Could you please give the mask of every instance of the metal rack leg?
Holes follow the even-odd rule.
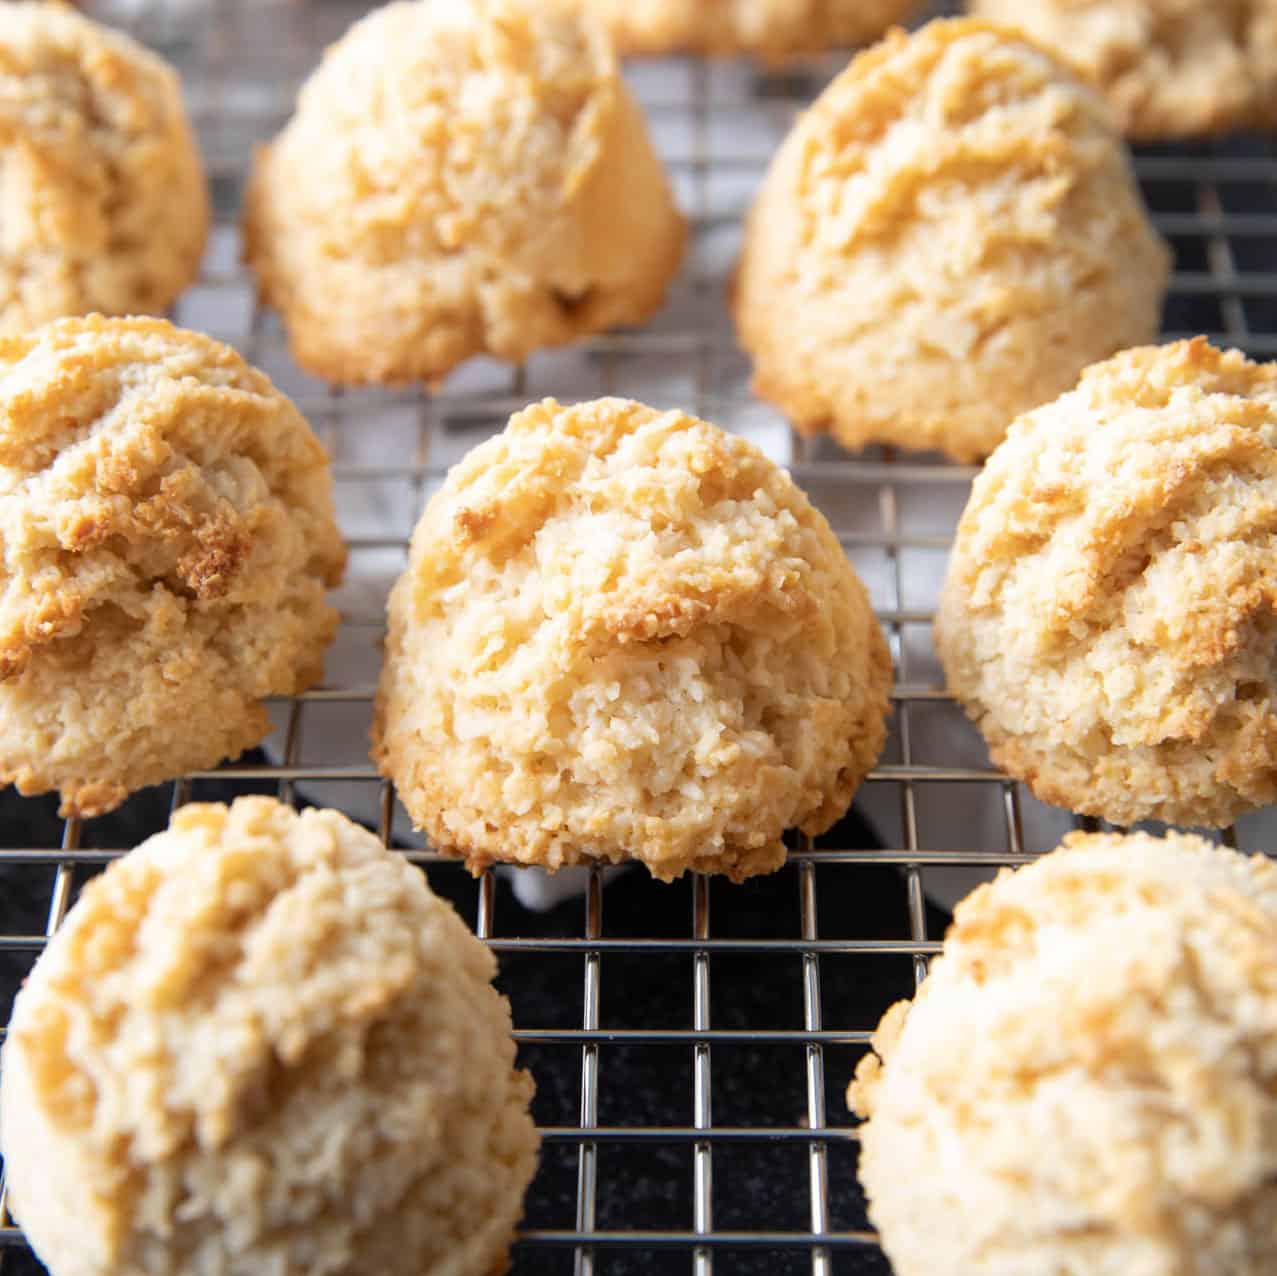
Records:
[[[694,1191],[693,1228],[698,1236],[708,1235],[712,1230],[712,1150],[709,1142],[699,1142],[694,1147]],[[711,1056],[709,1044],[699,1043],[694,1048],[693,1122],[696,1130],[709,1130],[712,1124]],[[708,953],[701,951],[694,954],[693,977],[693,1025],[696,1032],[710,1029],[710,974]],[[695,940],[707,940],[710,932],[709,879],[699,874],[693,881],[693,931]],[[713,1251],[704,1247],[694,1250],[693,1263],[694,1276],[711,1276],[713,1269]]]
[[[594,1232],[596,1222],[598,1144],[582,1143],[578,1157],[578,1173],[576,1227],[578,1233]],[[581,1073],[580,1127],[587,1130],[598,1126],[599,1046],[592,1041],[582,1045]],[[587,1032],[596,1032],[600,1025],[601,957],[597,951],[585,954],[583,1028]],[[596,866],[591,869],[586,896],[586,939],[601,938],[602,920],[602,871]],[[575,1251],[575,1276],[593,1276],[595,1268],[595,1250],[582,1246]]]
[[[810,1217],[812,1234],[821,1235],[829,1231],[828,1172],[826,1144],[812,1143],[809,1149]],[[822,1046],[813,1043],[806,1047],[807,1120],[809,1128],[823,1130],[826,1124],[823,1054]],[[804,1026],[807,1031],[820,1031],[823,1027],[820,986],[819,959],[813,952],[803,956],[803,982]],[[817,936],[817,900],[816,865],[805,860],[800,867],[799,887],[802,936],[804,940],[815,940]],[[832,1276],[830,1250],[816,1246],[812,1252],[812,1276]],[[804,835],[800,844],[804,851],[811,850],[811,839]]]

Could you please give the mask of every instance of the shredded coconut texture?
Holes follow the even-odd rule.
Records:
[[[1149,818],[1182,825],[1222,825],[1277,798],[1277,365],[1249,363],[1239,352],[1220,353],[1203,339],[1134,350],[1087,370],[1076,390],[1020,419],[977,479],[960,525],[939,610],[937,643],[951,689],[983,731],[994,759],[1046,801],[1125,826]]]
[[[934,21],[911,36],[898,31],[854,60],[795,126],[776,157],[747,223],[734,303],[740,339],[755,361],[755,387],[809,433],[830,430],[848,449],[879,441],[916,449],[939,449],[964,462],[991,453],[1015,416],[1068,390],[1087,364],[1156,336],[1171,257],[1147,218],[1123,143],[1101,98],[1050,57],[1012,32],[970,20]]]
[[[319,376],[350,382],[437,380],[468,357],[485,352],[510,361],[615,325],[641,322],[658,308],[682,257],[686,227],[603,29],[559,0],[418,0],[384,6],[357,23],[330,51],[302,90],[293,120],[259,157],[247,197],[246,251],[266,298],[283,313],[296,359]]]
[[[860,1175],[870,1199],[870,1212],[897,1276],[1266,1276],[1277,1267],[1277,868],[1263,856],[1247,857],[1187,835],[1160,838],[1071,835],[1064,848],[1017,873],[1005,872],[959,905],[943,951],[915,998],[888,1011],[848,1093],[849,1104],[869,1121],[861,1129]]]
[[[27,337],[0,339],[0,780],[28,794],[61,789],[64,815],[98,815],[120,803],[131,790],[233,757],[262,739],[270,726],[260,700],[301,690],[317,679],[338,619],[324,592],[340,578],[346,554],[335,523],[327,455],[296,408],[230,348],[160,320],[91,318],[59,320]]]
[[[17,999],[3,1056],[0,1120],[11,1205],[52,1276],[365,1276],[488,1276],[501,1270],[536,1162],[537,1138],[528,1110],[532,1080],[515,1069],[509,1006],[490,985],[496,962],[415,867],[334,811],[295,811],[268,798],[244,798],[233,804],[184,806],[167,831],[150,839],[87,886]]]
[[[840,817],[883,745],[891,668],[887,647],[862,585],[828,525],[788,476],[749,443],[684,414],[609,398],[567,409],[550,400],[516,414],[503,434],[474,450],[431,501],[414,534],[409,567],[391,595],[386,656],[374,726],[374,754],[417,823],[440,849],[463,856],[475,870],[497,859],[546,865],[638,859],[663,880],[691,869],[744,877],[773,870],[785,860],[781,834],[792,825],[819,834]]]
[[[1149,139],[1216,133],[1242,128],[1270,127],[1277,122],[1277,3],[1270,0],[1071,0],[970,0],[969,8],[984,17],[1013,24],[1069,62],[1104,92],[1128,135]]]
[[[819,53],[832,48],[866,43],[879,37],[895,22],[903,21],[917,6],[916,0],[682,0],[574,0],[579,7],[599,15],[624,53],[656,55],[678,52],[725,55],[749,52],[768,62],[782,62],[797,55]]]
[[[57,4],[5,4],[0,25],[0,336],[20,335],[51,319],[94,312],[126,314],[161,313],[196,276],[207,234],[209,207],[202,166],[183,105],[178,77],[166,63],[130,39]]]

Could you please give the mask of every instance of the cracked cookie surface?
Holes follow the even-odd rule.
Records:
[[[781,63],[797,55],[821,53],[830,49],[863,44],[880,37],[893,23],[902,22],[917,8],[917,0],[694,0],[574,0],[575,4],[601,17],[623,53],[654,55],[682,52],[716,55],[751,53],[770,63]]]
[[[1018,420],[977,479],[959,528],[938,613],[937,645],[951,689],[984,733],[994,759],[1046,801],[1125,826],[1149,818],[1185,825],[1222,825],[1277,798],[1277,365],[1251,363],[1238,352],[1219,352],[1202,339],[1132,350],[1087,370],[1076,389]]]
[[[1244,856],[1197,838],[1073,834],[1062,849],[1015,873],[1006,870],[959,905],[944,946],[913,1001],[896,1004],[885,1017],[849,1091],[849,1105],[868,1121],[860,1129],[860,1174],[886,1251],[898,1276],[1262,1276],[1277,1264],[1277,871],[1265,855]]]
[[[796,124],[772,164],[748,222],[733,300],[739,337],[754,361],[755,387],[806,432],[830,431],[848,449],[880,441],[916,450],[938,449],[961,461],[978,460],[993,450],[1016,415],[1062,393],[1095,360],[1156,337],[1171,256],[1149,222],[1123,144],[1099,95],[1022,37],[974,20],[934,21],[909,37],[899,31],[856,58]]]
[[[786,854],[780,836],[790,827],[821,833],[840,817],[883,746],[891,669],[888,649],[865,590],[828,524],[784,472],[749,443],[689,416],[612,398],[566,408],[550,400],[517,413],[503,434],[472,451],[432,499],[414,534],[409,568],[395,587],[374,731],[374,754],[416,822],[438,848],[462,856],[476,869],[498,859],[546,866],[639,859],[660,879],[703,870],[742,878],[780,867]]]
[[[1145,139],[1172,138],[1271,126],[1277,122],[1277,4],[1270,0],[971,0],[970,10],[989,19],[1010,23],[1065,59],[1103,91],[1128,135]]]
[[[212,765],[260,742],[269,729],[263,698],[299,691],[317,680],[338,618],[325,592],[340,579],[346,553],[335,523],[327,455],[296,408],[231,348],[160,320],[92,318],[58,320],[27,337],[0,339],[0,777],[26,794],[61,789],[64,814],[91,816],[111,809],[137,788]]]
[[[89,882],[17,997],[3,1055],[0,1122],[11,1203],[38,1252],[55,1276],[189,1276],[195,1272],[290,1276],[485,1276],[502,1269],[536,1162],[537,1138],[529,1112],[532,1078],[516,1070],[509,1004],[491,986],[497,963],[414,865],[335,811],[295,810],[266,797],[180,807],[169,826]]]
[[[54,318],[92,313],[159,314],[195,279],[208,233],[209,205],[202,165],[184,107],[176,73],[157,56],[124,35],[56,4],[5,4],[0,25],[0,336],[19,335]]]
[[[659,308],[683,255],[686,226],[603,28],[562,5],[518,0],[414,0],[387,5],[359,21],[331,50],[300,92],[295,115],[280,135],[259,153],[246,198],[246,254],[265,298],[282,313],[296,360],[317,376],[348,383],[437,381],[469,357],[485,353],[516,363],[542,347],[563,345],[613,326],[641,323]]]

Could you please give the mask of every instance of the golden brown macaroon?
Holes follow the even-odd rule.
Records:
[[[626,54],[657,55],[678,52],[718,55],[752,53],[767,62],[782,62],[795,56],[866,43],[882,35],[894,23],[903,21],[918,7],[917,0],[574,0],[580,7],[598,14],[610,30],[620,50]]]
[[[943,451],[959,461],[979,460],[997,445],[1014,416],[1068,389],[1089,362],[1155,336],[1170,265],[1169,252],[1150,226],[1121,141],[1099,96],[1014,33],[969,20],[935,21],[911,36],[898,32],[857,58],[798,122],[776,157],[747,225],[734,302],[740,340],[755,362],[755,387],[807,433],[829,430],[849,449],[876,442]]]
[[[1277,2],[1273,0],[968,0],[972,13],[1013,24],[1066,60],[1103,90],[1127,134],[1134,137],[1150,139],[1212,134],[1239,128],[1270,127],[1277,122]]]
[[[750,444],[695,418],[613,398],[567,408],[549,400],[529,408],[452,470],[415,529],[409,566],[391,595],[386,656],[376,708],[374,756],[433,845],[478,869],[498,859],[545,866],[639,860],[663,880],[693,869],[741,878],[774,870],[785,861],[781,834],[792,826],[817,835],[839,819],[883,746],[891,669],[887,647],[863,586],[825,520],[784,472]]]
[[[1124,825],[1152,818],[1179,825],[1220,826],[1277,798],[1277,477],[1277,364],[1254,365],[1237,352],[1221,353],[1203,339],[1129,351],[1087,370],[1077,389],[1019,419],[975,483],[955,543],[938,615],[937,645],[951,689],[982,730],[995,761],[1047,802]]]
[[[496,961],[415,867],[335,811],[295,812],[270,798],[181,807],[170,826],[90,882],[19,992],[3,1054],[0,1123],[11,1204],[51,1276],[195,1276],[488,1276],[502,1271],[536,1161],[537,1137],[529,1114],[532,1079],[516,1070],[509,1004],[491,986]]]
[[[299,691],[316,680],[338,619],[324,592],[341,577],[346,552],[335,524],[327,456],[296,408],[230,348],[160,320],[95,318],[58,320],[27,337],[0,339],[0,779],[28,795],[60,788],[63,815],[95,816],[117,806],[130,791],[237,755],[263,738],[269,728],[262,698]]]
[[[640,323],[659,307],[682,257],[686,229],[638,108],[624,84],[613,49],[599,25],[562,7],[519,0],[416,0],[388,5],[360,21],[327,54],[300,94],[296,114],[280,136],[259,154],[246,202],[246,252],[265,298],[281,311],[297,361],[317,375],[344,382],[435,381],[472,355],[486,353],[511,361],[616,325]]]
[[[129,38],[58,4],[19,3],[5,6],[0,35],[0,336],[19,335],[53,318],[97,312],[113,314],[159,313],[166,309],[196,276],[207,235],[210,209],[201,162],[182,102],[178,76],[165,62]]]
[[[1264,855],[1250,857],[1185,836],[1071,835],[1063,848],[1016,873],[1005,871],[958,906],[943,950],[914,999],[889,1010],[848,1094],[861,1116],[859,1173],[895,1276],[1266,1276],[1277,1268],[1277,869]]]

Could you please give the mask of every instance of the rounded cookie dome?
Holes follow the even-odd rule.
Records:
[[[415,867],[334,811],[293,811],[270,798],[244,798],[231,805],[181,807],[168,830],[150,839],[89,884],[16,998],[0,1079],[0,1131],[13,1211],[53,1276],[188,1276],[199,1271],[234,1276],[347,1276],[375,1272],[391,1276],[488,1276],[502,1268],[536,1160],[537,1137],[528,1112],[532,1080],[515,1070],[509,1006],[491,985],[496,962]]]
[[[487,353],[510,361],[615,325],[641,322],[660,305],[682,255],[686,227],[602,28],[563,6],[520,0],[415,0],[387,5],[356,24],[328,54],[301,92],[295,116],[279,137],[260,154],[247,199],[247,252],[266,298],[282,312],[297,360],[319,376],[350,382],[435,380],[472,355]]]
[[[969,20],[935,21],[910,36],[897,32],[857,58],[799,121],[777,155],[748,220],[734,303],[740,339],[755,361],[755,387],[809,433],[828,429],[848,448],[881,441],[973,461],[993,451],[1014,416],[1069,389],[1087,363],[1155,336],[1171,258],[1147,219],[1124,149],[1100,97],[1016,34]]]
[[[1087,370],[1076,390],[1020,419],[977,479],[957,534],[937,620],[937,644],[950,688],[983,731],[994,759],[1045,801],[1125,826],[1148,818],[1184,825],[1222,825],[1277,798],[1277,521],[1277,365],[1255,365],[1236,352],[1220,353],[1201,338],[1164,347],[1134,349]]]
[[[0,24],[0,324],[0,336],[19,335],[53,318],[97,312],[128,314],[163,312],[196,276],[207,236],[209,208],[202,166],[183,104],[177,75],[161,59],[127,37],[57,4],[6,4]]]
[[[838,820],[883,745],[891,668],[886,645],[864,589],[831,530],[787,475],[750,444],[683,414],[609,398],[567,409],[549,400],[515,415],[504,433],[472,451],[432,499],[414,533],[409,567],[391,595],[387,646],[374,727],[374,754],[416,822],[439,848],[479,866],[500,858],[546,866],[637,859],[663,880],[689,870],[722,872],[738,879],[780,867],[785,828],[821,833]]]
[[[779,61],[797,55],[866,43],[879,37],[891,24],[904,20],[917,6],[917,0],[696,0],[648,0],[638,5],[629,0],[576,0],[601,16],[623,53],[658,55],[678,51],[723,55],[750,52],[768,61]]]
[[[63,814],[96,815],[113,808],[134,789],[214,764],[259,742],[270,728],[261,699],[300,690],[316,680],[338,620],[324,593],[340,579],[346,553],[335,525],[327,456],[294,405],[228,347],[160,320],[91,318],[58,320],[27,337],[0,339],[0,778],[26,794],[61,789]]]
[[[959,905],[943,950],[912,1003],[899,1003],[883,1019],[847,1098],[867,1121],[861,1128],[860,1172],[875,1223],[897,1276],[1263,1276],[1277,1265],[1277,866],[1188,836],[1072,835],[1061,849],[1017,873],[1005,872]]]
[[[1270,127],[1277,121],[1277,2],[1268,0],[969,0],[970,10],[985,17],[1014,24],[1044,46],[1056,52],[1102,89],[1128,135],[1148,139],[1215,133],[1237,128]]]

